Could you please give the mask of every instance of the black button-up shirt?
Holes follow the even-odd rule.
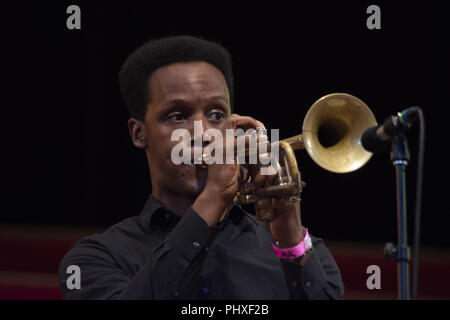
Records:
[[[222,221],[213,227],[209,227],[203,219],[191,208],[181,218],[171,212],[151,195],[141,214],[124,220],[102,233],[83,238],[72,247],[62,260],[59,271],[59,284],[64,299],[338,299],[342,297],[344,289],[339,270],[333,258],[321,239],[311,236],[313,247],[304,264],[276,257],[270,244],[271,236],[267,223],[246,212],[238,205],[232,206]],[[74,276],[80,276],[80,285],[78,289],[69,283],[75,281]],[[71,264],[80,267],[78,275],[72,272]]]

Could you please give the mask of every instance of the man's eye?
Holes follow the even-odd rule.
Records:
[[[169,115],[168,119],[169,121],[178,122],[182,121],[186,118],[185,117],[183,114],[179,113],[178,113],[176,114]]]
[[[226,115],[222,112],[211,112],[208,117],[209,118],[212,120],[218,121],[219,120],[223,119],[225,116]]]

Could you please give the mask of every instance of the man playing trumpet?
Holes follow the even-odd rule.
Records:
[[[200,146],[195,141],[205,132],[194,134],[194,122],[200,123],[203,130],[214,128],[223,132],[227,129],[247,129],[264,127],[264,124],[250,117],[231,114],[233,102],[233,81],[230,56],[221,45],[185,35],[147,42],[128,57],[120,72],[121,91],[131,115],[128,124],[133,144],[145,151],[149,165],[152,193],[140,215],[129,218],[111,227],[103,233],[87,237],[76,243],[66,255],[60,265],[60,287],[65,299],[341,299],[344,290],[339,270],[333,258],[321,239],[311,236],[301,224],[299,195],[286,201],[282,199],[264,199],[256,202],[256,212],[271,211],[270,221],[264,221],[246,212],[234,201],[241,185],[251,173],[237,162],[213,163],[205,167],[187,163],[175,164],[171,157],[174,146],[179,142],[171,139],[174,129],[186,129],[192,136],[191,150],[202,153],[209,143],[203,140]],[[79,289],[69,289],[67,283],[69,275],[65,272],[70,265],[77,265],[81,271],[81,284]],[[255,184],[265,184],[270,177],[253,175]]]

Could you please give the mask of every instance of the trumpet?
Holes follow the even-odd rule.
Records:
[[[324,169],[336,173],[347,173],[357,170],[366,164],[373,154],[362,148],[360,139],[363,132],[368,128],[377,125],[376,119],[368,106],[360,99],[352,95],[344,93],[333,93],[319,98],[309,109],[304,119],[301,134],[278,141],[279,145],[279,159],[275,169],[276,172],[270,184],[259,188],[253,186],[259,169],[258,165],[250,165],[250,174],[245,183],[241,183],[236,198],[237,202],[241,204],[254,203],[262,199],[279,199],[287,201],[294,201],[298,200],[304,185],[297,163],[294,150],[305,150],[315,163]],[[260,217],[268,221],[274,218],[271,213],[267,213]]]

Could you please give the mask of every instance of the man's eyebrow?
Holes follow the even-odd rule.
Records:
[[[213,96],[208,98],[210,99],[208,100],[223,100],[224,102],[228,102],[227,98],[224,96]]]
[[[190,101],[179,98],[176,98],[174,99],[169,100],[164,104],[169,105],[188,105]]]
[[[173,98],[175,99],[171,99],[166,102],[167,105],[171,105],[175,104],[186,105],[190,104],[190,101],[182,98]],[[216,96],[212,96],[205,99],[208,100],[223,100],[224,102],[228,102],[227,98],[224,96],[218,95],[214,95]]]

